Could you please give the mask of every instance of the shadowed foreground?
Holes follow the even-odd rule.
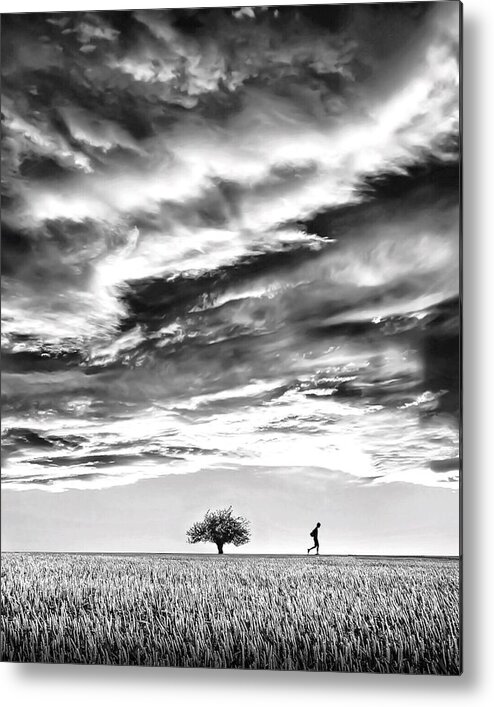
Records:
[[[3,661],[301,670],[459,674],[459,563],[455,559],[318,557],[223,557],[14,554],[2,554],[2,622],[1,653]]]

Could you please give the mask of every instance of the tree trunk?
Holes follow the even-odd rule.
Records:
[[[216,543],[217,545],[218,550],[218,554],[223,554],[223,543]]]

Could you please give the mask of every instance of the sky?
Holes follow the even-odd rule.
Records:
[[[184,531],[208,509],[230,505],[252,522],[251,552],[299,552],[307,543],[309,529],[319,520],[322,553],[457,554],[459,517],[459,5],[453,2],[14,15],[2,16],[2,550],[209,552],[209,546],[187,546]]]

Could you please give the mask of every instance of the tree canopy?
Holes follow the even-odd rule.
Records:
[[[208,510],[205,515],[203,520],[194,523],[187,532],[188,543],[209,542],[216,544],[219,554],[223,554],[223,546],[226,544],[232,544],[238,546],[247,543],[250,539],[249,521],[241,516],[232,516],[232,507],[212,511]]]

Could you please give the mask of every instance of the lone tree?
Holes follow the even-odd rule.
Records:
[[[187,532],[188,542],[194,544],[200,542],[211,542],[216,544],[219,554],[223,554],[223,546],[230,543],[237,546],[247,543],[250,539],[249,521],[240,516],[232,516],[232,506],[215,511],[207,511],[203,520],[195,523],[192,526]]]

